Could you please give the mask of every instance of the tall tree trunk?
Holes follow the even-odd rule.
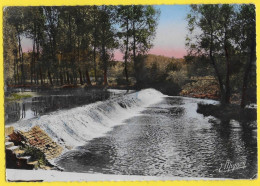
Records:
[[[37,84],[39,84],[39,80],[38,75],[39,77],[38,72],[36,72],[36,77],[34,78],[35,80],[35,84],[39,85]]]
[[[79,69],[80,82],[81,85],[83,85],[83,82],[81,70]]]
[[[96,27],[96,15],[94,12],[94,35],[93,33],[94,37],[94,43],[93,56],[94,70],[94,74],[95,82],[97,82],[97,71],[96,67],[97,69],[96,64],[96,49],[97,45],[96,47],[97,43],[97,35],[96,30],[97,32]]]
[[[96,60],[96,45],[94,45],[93,55],[94,67],[94,74],[95,82],[97,82],[97,73]],[[95,40],[95,42],[96,42],[96,41]]]
[[[210,49],[209,53],[210,57],[210,60],[215,72],[215,74],[217,77],[219,85],[220,93],[220,97],[221,95],[220,100],[223,105],[225,102],[225,96],[224,85],[220,74],[217,67],[214,56],[213,55],[213,33],[211,33],[210,45]]]
[[[19,52],[20,65],[21,71],[21,84],[24,84],[25,82],[24,77],[25,79],[24,75],[23,60],[23,55],[22,51],[21,40],[20,35],[18,35],[18,38]]]
[[[64,77],[63,82],[65,85],[67,82],[66,76],[66,72],[65,71],[61,72],[63,73],[63,79]]]
[[[231,97],[230,88],[230,63],[228,49],[225,43],[225,49],[226,65],[226,76],[225,91],[225,104],[229,104],[230,102],[230,95]]]
[[[60,72],[60,85],[63,85],[63,79],[62,72]]]
[[[48,71],[48,76],[50,84],[53,85],[51,74],[49,70]]]
[[[36,81],[38,85],[39,81],[39,70],[36,70],[36,62],[38,65],[38,69],[39,67],[39,57],[40,51],[39,52],[40,48],[39,44],[40,46],[39,37],[39,27],[37,27],[38,32],[37,30],[36,44],[36,58],[33,69],[34,69],[34,71],[36,74]]]
[[[103,55],[102,59],[103,57],[103,62],[104,68],[103,66],[104,75],[104,79],[103,83],[104,85],[108,85],[107,76],[107,63],[106,54],[106,50],[104,44],[102,44],[102,54],[103,52],[102,56]]]
[[[69,36],[69,46],[70,60],[70,64],[72,72],[72,77],[71,75],[70,80],[71,84],[75,84],[74,77],[74,66],[73,62],[72,49],[72,35],[71,20],[71,16],[69,12],[68,16],[68,20]]]
[[[106,45],[106,40],[105,35],[106,29],[104,24],[103,26],[104,22],[102,25],[102,30],[101,28],[102,34],[101,33],[102,37],[101,46],[102,50],[101,48],[102,52],[101,50],[102,54],[103,67],[103,71],[104,75],[103,85],[106,85],[104,86],[108,85],[107,76],[107,60]]]
[[[16,69],[17,73],[16,71],[17,77],[17,84],[21,83],[20,82],[19,69],[19,64],[18,59],[16,65],[17,65]]]
[[[73,83],[73,75],[70,75],[70,81],[72,85]]]
[[[215,59],[212,53],[212,49],[210,49],[210,57],[211,63],[214,69],[215,73],[215,74],[217,77],[219,85],[220,93],[220,97],[221,95],[220,99],[221,103],[224,103],[225,101],[225,92],[223,86],[223,82],[220,74],[216,65],[215,60]]]
[[[43,81],[42,68],[40,67],[39,71],[40,69],[40,75],[41,85],[43,85]]]
[[[135,23],[133,23],[133,57],[134,65],[135,73],[137,73],[137,68],[136,53],[136,36]],[[137,77],[137,74],[136,75]]]
[[[79,36],[77,37],[78,41],[78,51],[77,49],[78,54],[78,58],[77,62],[78,60],[79,69],[78,70],[79,72],[80,84],[83,85],[82,74],[80,68],[80,40]]]
[[[30,70],[30,83],[33,84],[33,59],[31,59]],[[33,54],[32,55],[33,57]]]
[[[86,69],[86,74],[85,72],[86,75],[87,85],[92,85],[90,79],[88,71],[88,69]]]
[[[126,33],[127,31],[126,36],[126,42],[125,46],[126,44],[125,57],[125,70],[124,68],[125,72],[125,74],[127,85],[129,82],[128,77],[127,64],[128,54],[128,50],[129,36],[129,21],[128,23],[129,20],[127,16],[126,25]]]
[[[223,82],[217,67],[215,61],[214,57],[211,53],[210,56],[210,57],[212,65],[215,71],[215,73],[217,77],[219,85],[220,93],[220,97],[221,95],[220,99],[221,103],[224,103],[225,101],[225,92],[223,86]]]
[[[40,45],[39,36],[40,38],[39,34],[40,34],[39,28],[40,27],[36,26],[36,31],[37,29],[36,34],[36,54],[34,62],[34,67],[33,65],[34,72],[36,75],[35,80],[36,78],[36,83],[39,84],[39,70],[38,70],[40,67],[40,74],[41,72],[41,64],[39,64],[40,52]],[[40,75],[41,80],[41,84],[43,84],[42,77],[41,73]],[[36,68],[36,63],[38,64],[37,67],[37,71]]]
[[[243,82],[242,90],[241,105],[240,103],[241,108],[245,108],[247,100],[247,91],[248,85],[250,74],[252,68],[253,62],[255,59],[255,42],[252,42],[250,49],[251,49],[250,54],[249,60],[248,61],[246,65],[246,68],[244,73]],[[255,41],[255,38],[253,38],[253,41]]]
[[[76,43],[74,43],[73,50],[73,59],[72,57],[73,63],[73,69],[72,67],[73,73],[73,82],[75,86],[77,83],[77,72],[75,71],[76,67],[75,63],[76,59]]]
[[[70,84],[70,80],[69,77],[70,79],[69,73],[67,70],[67,84]]]
[[[86,78],[84,74],[85,73],[82,74],[83,78],[83,83],[86,83]]]
[[[107,70],[104,70],[104,85],[108,85],[107,76]]]
[[[31,81],[31,85],[33,82],[33,68],[35,61],[35,39],[33,42],[33,48],[32,55],[31,64],[30,71]]]
[[[16,86],[17,82],[16,78],[17,80],[16,75],[16,67],[15,69],[16,65],[16,58],[18,57],[14,56],[14,77],[15,84]]]

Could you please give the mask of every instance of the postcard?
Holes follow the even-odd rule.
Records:
[[[3,44],[5,155],[6,182],[21,182],[122,181],[229,180],[258,180],[257,116],[256,9],[256,4],[123,4],[105,4],[89,5],[71,5],[3,6]]]

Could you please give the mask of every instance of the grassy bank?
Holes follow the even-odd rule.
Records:
[[[17,101],[23,99],[32,97],[32,95],[31,94],[17,93],[13,93],[11,94],[7,97],[5,97],[5,101],[9,102],[13,101]]]

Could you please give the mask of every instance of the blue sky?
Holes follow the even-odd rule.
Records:
[[[186,26],[187,28],[186,15],[188,14],[189,10],[189,5],[159,5],[155,7],[161,10],[161,13],[159,22],[156,35],[154,42],[154,47],[151,49],[150,53],[156,54],[159,55],[164,55],[170,57],[174,57],[179,58],[186,54],[185,45],[185,38],[187,34],[187,31]]]
[[[176,23],[180,23],[178,22],[184,21],[189,10],[189,5],[156,5],[155,8],[157,8],[161,10],[161,13],[160,18],[161,24]]]

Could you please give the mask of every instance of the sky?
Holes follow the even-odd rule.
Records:
[[[156,35],[154,42],[154,46],[150,51],[149,53],[159,55],[163,55],[169,57],[181,58],[186,54],[185,45],[185,40],[187,33],[187,28],[186,30],[187,24],[186,19],[185,19],[189,9],[189,5],[160,5],[155,7],[160,9],[161,13]]]
[[[161,55],[169,57],[182,58],[186,54],[185,43],[185,38],[187,34],[187,28],[186,16],[189,10],[189,5],[156,5],[155,8],[160,9],[161,12],[159,20],[153,47],[149,52],[151,54]],[[28,39],[23,38],[23,50],[26,51],[31,50],[32,41]],[[119,50],[115,50],[115,60],[123,60],[123,54]]]
[[[185,44],[185,40],[187,33],[187,28],[186,16],[189,11],[189,5],[156,5],[155,8],[160,9],[161,12],[158,24],[155,38],[153,43],[154,45],[152,49],[147,53],[166,56],[168,57],[181,58],[186,54]],[[115,60],[123,60],[123,54],[119,51],[115,51]]]

